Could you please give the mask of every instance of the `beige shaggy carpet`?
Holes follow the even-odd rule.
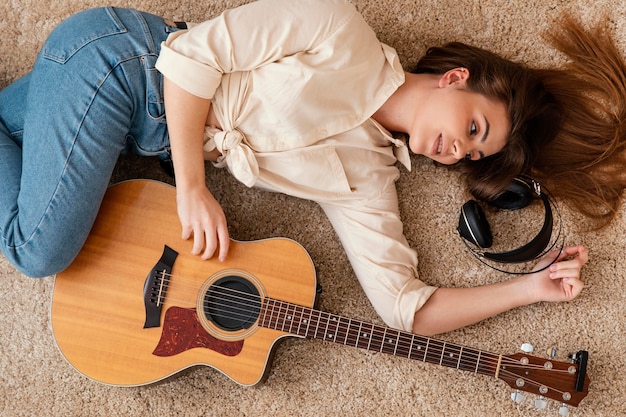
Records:
[[[244,388],[213,368],[199,366],[158,384],[127,389],[98,384],[76,371],[57,350],[51,327],[50,307],[54,289],[54,277],[34,280],[21,275],[0,255],[0,416],[257,416],[556,416],[559,404],[550,400],[546,410],[536,410],[530,394],[519,404],[510,400],[511,388],[499,379],[321,341],[289,338],[279,345],[264,385]],[[526,341],[536,346],[535,355],[545,357],[546,348],[557,347],[557,360],[566,361],[568,353],[582,349],[589,351],[589,392],[578,408],[570,408],[570,416],[626,416],[626,256],[626,228],[623,215],[607,229],[592,233],[581,232],[581,218],[561,206],[566,242],[587,244],[592,259],[584,269],[585,290],[577,300],[564,304],[539,304],[520,308],[464,329],[439,336],[445,341],[495,353],[512,354]],[[429,45],[456,40],[484,46],[514,59],[540,65],[557,64],[562,58],[543,43],[540,34],[563,12],[569,12],[591,23],[607,13],[619,44],[626,51],[626,3],[612,0],[484,0],[353,0],[383,41],[397,48],[405,65],[412,65]],[[209,167],[206,179],[227,213],[232,238],[245,241],[284,235],[300,242],[311,254],[323,292],[318,297],[319,309],[353,318],[380,323],[357,282],[328,221],[316,204],[247,189],[225,173]],[[454,232],[460,206],[467,198],[455,172],[414,156],[412,173],[404,170],[398,185],[406,235],[419,254],[421,277],[430,284],[441,286],[470,286],[510,279],[507,275],[488,269],[473,258]],[[57,0],[53,1],[11,0],[1,3],[2,39],[0,43],[0,88],[27,72],[47,34],[64,18],[86,8],[109,4],[138,8],[175,19],[196,21],[211,17],[239,1],[215,0],[194,1],[186,0]],[[489,213],[497,238],[514,243],[513,239],[541,220],[541,211],[528,210],[512,215]],[[166,180],[154,160],[123,159],[116,173],[116,179],[151,178]]]

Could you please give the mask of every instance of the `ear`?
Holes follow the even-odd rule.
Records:
[[[453,85],[465,87],[467,80],[469,77],[469,72],[466,68],[460,67],[448,71],[442,75],[439,81],[439,87],[441,88]]]

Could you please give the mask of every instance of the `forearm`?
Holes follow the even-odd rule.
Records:
[[[517,307],[529,304],[533,302],[523,284],[521,278],[490,285],[470,288],[441,288],[435,291],[426,303],[415,315],[413,330],[416,334],[431,335],[446,332],[466,326]]]
[[[467,288],[441,288],[435,291],[428,300],[414,316],[413,331],[418,334],[429,335],[450,331],[479,321],[517,307],[541,301],[554,302],[570,301],[577,297],[585,286],[580,279],[581,268],[589,259],[585,246],[564,246],[560,251],[553,251],[547,254],[536,265],[536,272],[503,282],[479,287]]]
[[[176,181],[178,214],[181,221],[183,239],[189,239],[192,235],[195,241],[191,253],[195,255],[202,254],[202,259],[210,259],[219,246],[219,259],[223,261],[226,257],[230,243],[225,215],[221,207],[206,186],[206,179],[203,148],[204,131],[210,108],[210,100],[201,98],[189,93],[164,77],[165,81],[164,87],[167,121]]]
[[[166,78],[164,78],[164,92],[168,130],[177,185],[180,189],[187,189],[205,185],[205,176],[203,150],[203,142],[204,130],[211,103],[210,100],[201,98],[187,92]]]

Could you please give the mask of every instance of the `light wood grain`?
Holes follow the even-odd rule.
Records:
[[[180,224],[176,213],[174,188],[158,182],[141,180],[121,183],[109,189],[91,234],[80,254],[70,267],[56,277],[52,305],[52,326],[56,342],[65,358],[78,370],[90,378],[106,384],[129,386],[152,383],[194,365],[210,365],[221,371],[240,384],[253,385],[261,380],[266,369],[271,350],[275,342],[288,333],[258,327],[245,338],[243,350],[237,356],[229,357],[205,348],[195,348],[170,357],[159,357],[152,354],[161,336],[161,328],[144,329],[145,313],[143,301],[143,287],[146,276],[161,256],[165,243],[179,253],[172,272],[172,281],[162,311],[162,317],[170,306],[195,308],[200,287],[214,274],[226,269],[241,270],[253,275],[261,284],[264,295],[308,307],[314,304],[316,280],[314,268],[307,252],[297,243],[288,239],[271,239],[252,242],[232,242],[227,261],[222,263],[216,260],[203,261],[190,254],[192,242],[180,240]]]

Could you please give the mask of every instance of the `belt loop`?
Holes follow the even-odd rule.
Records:
[[[187,23],[185,22],[177,21],[173,21],[169,19],[163,19],[165,24],[170,28],[178,30],[184,30],[188,29]],[[167,30],[167,32],[172,32],[171,30]]]

